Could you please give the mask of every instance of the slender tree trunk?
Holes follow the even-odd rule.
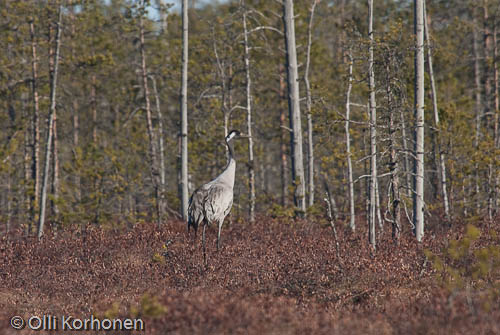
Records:
[[[474,63],[475,91],[475,110],[476,114],[475,123],[475,128],[474,147],[479,151],[479,144],[481,127],[482,105],[482,101],[481,70],[480,63],[479,42],[479,38],[477,28],[477,20],[474,14],[473,27],[473,41]],[[480,209],[480,203],[478,199],[480,191],[479,188],[479,180],[478,165],[476,162],[475,167],[475,180],[474,184],[476,205],[478,212]]]
[[[62,16],[62,6],[59,6],[56,39],[56,45],[54,67],[54,72],[51,80],[50,111],[48,121],[46,146],[45,163],[42,184],[41,201],[38,228],[38,239],[41,239],[43,233],[45,218],[46,201],[47,193],[48,181],[50,164],[51,148],[53,133],[54,115],[56,107],[56,94],[59,58],[60,48]]]
[[[434,137],[436,142],[435,148],[437,148],[439,159],[439,169],[441,192],[446,219],[449,220],[450,216],[449,203],[447,189],[447,181],[445,159],[445,153],[441,151],[441,141],[439,119],[439,115],[437,103],[437,92],[434,78],[433,63],[429,29],[427,22],[427,14],[424,0],[423,4],[424,8],[424,23],[425,37],[427,45],[427,54],[429,74],[430,78],[432,99],[435,128],[436,136]]]
[[[390,66],[388,65],[386,69],[386,73],[387,89],[386,88],[388,110],[389,114],[388,126],[389,134],[389,142],[390,160],[389,164],[390,172],[390,176],[391,196],[392,200],[391,204],[392,206],[391,210],[392,218],[392,238],[398,246],[401,232],[400,194],[399,187],[399,166],[398,153],[396,145],[396,138],[395,113],[393,104],[392,81],[390,77]]]
[[[348,84],[346,96],[346,119],[345,124],[346,146],[347,161],[349,190],[349,203],[350,215],[349,228],[354,232],[356,227],[355,222],[355,210],[354,187],[351,156],[350,140],[350,97],[352,88],[353,74],[353,67],[354,63],[351,51],[350,49],[347,54],[349,60],[348,75]]]
[[[304,79],[306,90],[307,127],[308,143],[308,186],[307,184],[309,197],[308,200],[308,206],[312,206],[314,203],[314,192],[315,188],[314,179],[314,154],[312,108],[312,101],[310,84],[309,79],[310,58],[312,41],[312,29],[315,9],[318,2],[318,0],[312,0],[312,4],[310,10],[310,15],[308,29],[308,37],[306,57],[306,63]]]
[[[375,230],[376,212],[376,195],[377,173],[377,148],[376,137],[377,117],[376,108],[375,89],[374,66],[374,55],[373,16],[373,0],[368,0],[369,10],[369,20],[368,33],[370,41],[369,52],[369,81],[370,97],[369,101],[370,113],[370,172],[371,177],[370,182],[370,198],[369,227],[369,242],[373,249],[376,249],[376,234]]]
[[[180,181],[179,185],[181,198],[181,212],[183,220],[187,220],[188,200],[188,149],[187,145],[188,135],[187,100],[188,52],[188,0],[183,0],[182,5],[182,26],[183,34],[182,73],[181,96],[181,114],[180,137],[181,162],[180,166],[181,170],[180,177]]]
[[[300,106],[297,58],[296,50],[293,0],[285,0],[283,3],[283,18],[285,30],[286,58],[287,62],[288,102],[290,118],[290,127],[292,130],[291,150],[292,154],[292,180],[294,187],[294,200],[298,216],[303,217],[306,209],[305,192],[305,183],[303,161],[302,138],[302,132]]]
[[[156,141],[152,120],[151,109],[149,95],[148,77],[146,59],[145,51],[144,28],[144,22],[143,15],[140,15],[139,21],[140,27],[140,47],[141,59],[142,83],[144,92],[147,129],[149,141],[149,158],[150,168],[153,184],[155,191],[157,220],[157,224],[161,225],[163,218],[162,207],[163,209],[158,169],[158,163]],[[145,6],[145,2],[143,2],[143,6]]]
[[[75,98],[73,101],[73,153],[75,160],[80,159],[78,152],[79,142],[79,109],[78,102]],[[75,197],[77,202],[80,203],[81,201],[81,190],[80,171],[77,171],[74,175],[74,183]]]
[[[53,165],[52,174],[53,172],[52,179],[52,195],[54,200],[51,201],[52,210],[55,218],[57,219],[59,212],[57,201],[59,193],[59,148],[57,126],[57,107],[54,111],[53,120]]]
[[[57,124],[57,109],[55,109],[53,113],[53,148],[52,153],[53,157],[52,164],[52,176],[51,193],[53,197],[50,202],[50,207],[55,218],[58,216],[57,198],[58,194],[59,174],[59,162],[58,147]],[[53,29],[52,24],[50,24],[48,41],[49,47],[49,77],[51,81],[54,75],[54,61],[55,63],[54,54],[54,42]]]
[[[286,125],[286,116],[284,106],[283,108],[282,103],[285,99],[285,89],[286,89],[284,77],[284,67],[280,63],[280,83],[279,90],[280,112],[280,129],[281,133],[280,140],[280,146],[281,168],[281,203],[284,207],[288,206],[288,161],[286,149],[287,138],[288,132]]]
[[[375,193],[376,205],[376,212],[377,220],[380,232],[383,232],[384,224],[384,222],[381,213],[381,207],[380,203],[382,202],[380,200],[379,183],[377,178],[376,183],[376,189]]]
[[[491,118],[491,104],[493,93],[492,95],[491,74],[495,71],[490,67],[493,63],[491,57],[493,53],[491,48],[492,40],[492,36],[489,23],[488,0],[483,0],[483,30],[484,38],[483,36],[484,48],[484,67],[485,103],[485,108],[484,112],[486,127],[489,130],[491,126],[490,124]],[[493,218],[493,195],[494,191],[493,170],[493,163],[488,164],[486,189],[487,197],[487,211],[488,217],[491,221]]]
[[[90,98],[91,102],[92,124],[92,140],[94,145],[97,145],[97,108],[96,87],[96,76],[94,73],[91,78],[91,96]]]
[[[415,8],[415,35],[416,39],[415,62],[415,120],[416,124],[415,131],[415,143],[414,178],[415,192],[413,196],[413,218],[415,226],[415,232],[417,241],[421,241],[424,234],[424,13],[423,0],[414,0]]]
[[[412,198],[411,177],[410,168],[409,153],[409,149],[407,141],[406,127],[406,123],[404,113],[404,109],[401,109],[400,117],[401,119],[401,132],[404,154],[404,160],[403,160],[405,176],[406,188],[406,194],[408,198]]]
[[[29,21],[30,28],[31,41],[32,55],[32,89],[33,105],[32,126],[31,126],[33,142],[31,177],[34,183],[33,194],[31,198],[30,211],[30,218],[28,228],[28,233],[31,233],[32,224],[36,219],[36,212],[39,206],[40,184],[40,125],[39,102],[37,84],[38,84],[37,69],[38,64],[37,53],[37,49],[33,19]]]
[[[158,92],[155,78],[152,76],[150,76],[153,86],[153,90],[155,97],[157,117],[158,119],[158,139],[159,153],[160,169],[159,173],[160,177],[160,203],[161,207],[160,211],[163,217],[166,213],[166,206],[167,206],[165,197],[166,187],[165,162],[164,134],[163,125],[163,117],[160,106],[160,100]]]
[[[493,37],[494,67],[494,99],[495,105],[494,128],[494,143],[496,149],[500,148],[499,119],[500,108],[499,85],[498,57],[497,32],[497,24],[495,19]],[[498,211],[498,198],[499,194],[500,178],[498,169],[494,167],[494,187],[493,202],[494,212],[497,213]]]
[[[244,57],[245,61],[246,83],[246,98],[247,120],[248,149],[248,158],[249,198],[249,218],[251,223],[255,222],[255,181],[254,158],[253,148],[252,125],[251,92],[250,59],[248,41],[248,34],[246,16],[246,8],[243,9],[243,17],[244,39]],[[245,5],[244,1],[242,1],[242,6],[244,7]]]

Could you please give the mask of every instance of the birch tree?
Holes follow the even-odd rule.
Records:
[[[188,65],[188,0],[182,0],[182,65],[181,94],[180,109],[181,113],[180,132],[179,131],[180,139],[180,179],[179,183],[181,206],[181,213],[183,220],[187,220],[188,214],[187,212],[188,208],[188,155],[188,137],[187,98]]]
[[[58,14],[58,18],[56,30],[56,43],[54,65],[54,71],[51,77],[50,92],[50,108],[48,121],[47,134],[45,157],[44,170],[42,183],[40,211],[38,226],[38,239],[42,238],[44,227],[47,192],[49,178],[51,150],[52,150],[53,132],[54,117],[56,106],[56,95],[59,59],[61,36],[62,6],[59,4]]]
[[[348,167],[347,174],[348,172],[349,194],[349,211],[350,215],[349,226],[351,231],[355,231],[355,214],[354,191],[354,187],[351,154],[350,124],[350,100],[352,88],[353,76],[353,70],[354,62],[351,51],[350,49],[347,54],[349,63],[348,64],[348,85],[346,95],[346,103],[345,107],[346,111],[345,131],[346,141],[347,167]]]
[[[32,158],[31,177],[34,183],[33,194],[31,198],[30,211],[30,223],[28,227],[28,233],[30,233],[32,225],[31,222],[35,220],[35,212],[39,205],[40,185],[40,114],[39,110],[38,83],[38,76],[37,69],[38,65],[37,52],[37,47],[35,34],[34,21],[32,17],[29,21],[31,42],[32,60],[32,78],[31,82],[33,105],[33,111],[31,127],[33,143],[32,152]]]
[[[308,138],[307,142],[308,146],[307,148],[308,158],[307,162],[308,164],[308,206],[312,206],[314,203],[314,192],[315,188],[314,179],[314,153],[313,132],[312,109],[312,103],[311,90],[309,78],[312,38],[312,30],[315,8],[319,1],[320,0],[312,0],[310,11],[310,15],[308,27],[308,38],[306,56],[306,61],[304,79],[306,91],[307,127],[307,134]]]
[[[283,19],[285,30],[286,58],[287,70],[288,96],[288,103],[290,119],[291,137],[292,169],[292,182],[294,186],[294,202],[299,216],[304,216],[306,208],[305,193],[305,183],[303,162],[302,135],[300,106],[297,55],[296,51],[293,0],[283,0]]]
[[[415,42],[415,120],[416,124],[415,128],[414,165],[414,183],[413,206],[413,219],[415,227],[415,232],[417,241],[421,241],[424,234],[424,9],[423,0],[414,0],[414,20]]]
[[[150,100],[149,95],[148,75],[145,50],[144,27],[144,19],[143,19],[146,2],[143,0],[139,21],[140,29],[139,31],[141,63],[142,85],[144,95],[147,129],[149,144],[149,153],[148,153],[151,175],[155,194],[157,217],[157,222],[159,226],[162,222],[163,218],[163,202],[162,193],[160,185],[160,174],[158,170],[157,142],[153,126]]]
[[[249,219],[251,223],[255,222],[255,181],[254,158],[253,146],[252,125],[252,114],[251,103],[252,99],[251,92],[250,60],[248,40],[247,17],[247,11],[243,0],[241,4],[243,11],[244,44],[244,58],[245,64],[246,86],[246,100],[247,122],[248,150],[248,167],[249,189]]]
[[[376,250],[376,234],[375,230],[376,212],[376,199],[377,177],[377,145],[376,140],[377,128],[376,130],[377,122],[377,111],[376,106],[374,68],[374,50],[373,21],[373,0],[368,0],[368,7],[369,23],[368,27],[369,43],[369,88],[370,94],[369,103],[370,147],[370,184],[369,205],[370,203],[369,212],[369,241],[372,247]]]
[[[437,155],[439,159],[439,171],[442,199],[446,218],[450,220],[450,214],[447,187],[447,181],[445,159],[445,153],[441,149],[440,123],[437,102],[437,94],[434,76],[433,62],[431,44],[426,9],[424,0],[423,4],[424,8],[424,24],[425,36],[427,47],[427,52],[428,66],[431,88],[431,92],[434,118],[435,130],[438,134],[435,137],[437,151]]]

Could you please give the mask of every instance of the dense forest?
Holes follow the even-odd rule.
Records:
[[[16,303],[16,276],[22,276],[24,284],[34,280],[13,270],[22,263],[43,273],[41,265],[50,258],[58,264],[75,257],[96,276],[103,276],[93,261],[108,254],[117,280],[113,287],[128,287],[125,298],[117,291],[108,295],[73,296],[80,302],[92,299],[91,305],[72,310],[60,295],[51,302],[62,312],[87,313],[107,310],[119,300],[116,315],[134,315],[122,304],[146,304],[145,308],[174,310],[178,317],[156,321],[153,332],[175,323],[174,333],[239,333],[238,325],[224,319],[207,327],[200,315],[196,321],[181,319],[196,306],[212,306],[220,295],[227,296],[220,313],[229,313],[234,306],[226,303],[232,291],[252,301],[233,303],[252,312],[240,319],[250,324],[251,333],[267,333],[258,326],[268,319],[252,306],[262,303],[281,322],[273,333],[329,332],[340,320],[330,311],[350,312],[348,320],[356,320],[365,307],[362,326],[344,323],[351,333],[379,333],[368,326],[383,315],[392,332],[412,332],[420,321],[443,331],[455,331],[432,317],[482,326],[485,332],[499,331],[494,322],[477,312],[481,305],[498,316],[500,253],[498,242],[500,214],[500,96],[498,34],[500,0],[363,0],[231,0],[223,1],[113,0],[0,0],[0,6],[0,185],[1,280],[5,280],[5,301],[15,301],[13,312],[31,310]],[[201,260],[188,258],[199,251],[184,234],[189,194],[224,170],[228,159],[225,138],[233,128],[242,134],[235,142],[236,177],[232,210],[226,219],[227,247],[215,255],[210,239],[208,267],[201,271]],[[151,298],[135,279],[128,283],[117,264],[132,266],[137,279],[146,277],[150,290],[162,290],[160,283],[166,281],[172,291]],[[92,293],[91,279],[80,274],[80,284]],[[216,293],[193,294],[193,290],[217,286]],[[438,275],[440,288],[422,289]],[[411,309],[420,303],[436,306],[436,310]],[[28,301],[43,312],[45,304],[30,297]],[[286,321],[299,317],[309,321],[288,326]],[[130,259],[123,260],[119,250],[130,247]],[[369,275],[357,287],[352,278],[363,278],[363,270]],[[377,283],[377,277],[388,275],[387,282]],[[35,285],[31,289],[45,295],[44,289]],[[145,275],[139,264],[150,264]],[[291,262],[282,263],[292,249]],[[398,309],[408,314],[397,320]],[[67,254],[72,248],[83,257]],[[459,313],[467,314],[462,321],[455,318]],[[250,271],[244,267],[258,259]],[[77,280],[67,273],[65,281]]]
[[[330,191],[335,216],[348,221],[354,229],[357,217],[372,217],[370,207],[377,211],[373,219],[380,227],[395,220],[394,202],[405,218],[412,220],[416,120],[414,111],[415,43],[413,3],[408,1],[374,1],[372,14],[373,34],[368,35],[368,2],[352,1],[296,1],[294,5],[297,68],[301,121],[301,175],[292,170],[293,145],[289,139],[297,133],[289,121],[286,50],[281,5],[277,2],[251,1],[230,1],[216,4],[190,4],[187,91],[188,193],[217,174],[227,163],[223,138],[231,128],[251,135],[252,148],[249,156],[249,140],[238,140],[236,148],[238,164],[232,217],[248,219],[256,214],[291,216],[305,209],[308,215],[323,214],[325,187]],[[57,3],[41,1],[5,1],[2,10],[1,102],[4,112],[1,116],[1,216],[5,228],[14,225],[32,226],[38,220],[46,156],[49,112],[54,112],[46,190],[48,196],[46,216],[51,225],[60,226],[82,223],[120,224],[171,218],[182,215],[180,163],[180,103],[182,56],[182,15],[161,1],[73,1]],[[499,160],[497,38],[498,5],[495,1],[475,2],[428,1],[426,12],[425,57],[424,216],[463,217],[471,220],[498,215]],[[372,207],[371,189],[375,190],[376,199]]]

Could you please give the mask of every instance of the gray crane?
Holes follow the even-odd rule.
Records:
[[[203,230],[202,239],[204,260],[206,265],[205,229],[207,225],[214,222],[218,222],[217,247],[217,251],[220,246],[220,234],[224,219],[230,211],[233,203],[233,191],[235,178],[236,162],[234,158],[234,154],[233,139],[240,136],[240,132],[236,130],[232,130],[224,139],[229,151],[228,162],[222,173],[218,175],[215,179],[203,185],[194,191],[189,200],[188,215],[188,223],[187,227],[189,232],[191,226],[193,226],[196,235],[199,224],[203,224]]]

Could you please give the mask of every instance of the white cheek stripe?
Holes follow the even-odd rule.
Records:
[[[230,133],[227,140],[229,141],[233,138],[234,138],[236,134],[237,133],[234,132]]]

